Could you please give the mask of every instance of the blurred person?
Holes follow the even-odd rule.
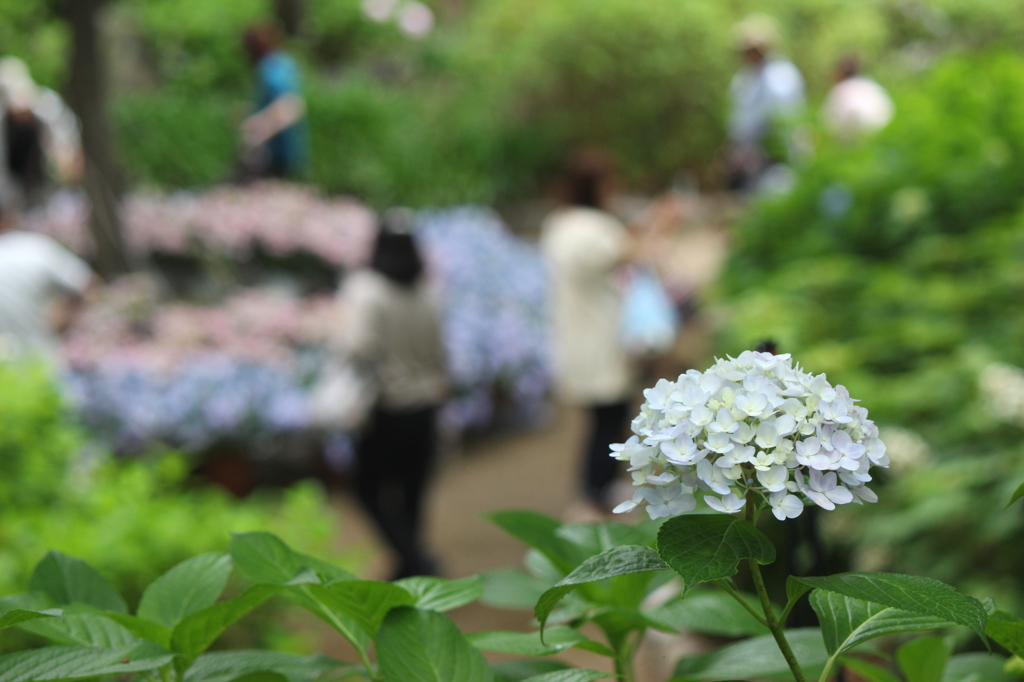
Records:
[[[859,64],[856,58],[848,56],[839,61],[835,74],[835,83],[826,97],[822,111],[822,119],[827,129],[842,140],[852,140],[885,128],[893,118],[895,111],[894,103],[885,88],[874,80],[861,74]]]
[[[64,183],[74,182],[81,178],[83,162],[79,124],[76,116],[56,92],[35,83],[25,62],[16,57],[0,57],[0,106],[3,112],[3,156],[6,162],[3,166],[4,177],[0,185],[0,198],[8,210],[33,206],[40,202],[51,179]]]
[[[729,141],[728,168],[730,185],[733,189],[754,190],[762,177],[775,163],[786,162],[793,152],[794,141],[790,137],[785,125],[800,114],[805,104],[805,81],[795,65],[777,52],[780,38],[775,20],[764,14],[751,14],[735,27],[736,45],[743,63],[730,84],[731,108],[727,124]]]
[[[551,284],[551,311],[554,381],[557,395],[566,402],[588,410],[590,424],[582,460],[582,491],[586,500],[604,513],[613,507],[608,490],[618,474],[618,462],[610,457],[610,445],[626,440],[637,364],[623,343],[621,321],[624,293],[616,274],[620,266],[643,258],[677,219],[680,205],[673,197],[656,207],[644,239],[636,239],[624,223],[605,209],[612,178],[611,161],[599,151],[580,152],[571,162],[567,174],[567,205],[552,212],[542,224],[540,246],[548,265]]]
[[[250,28],[243,36],[243,46],[256,73],[257,87],[255,111],[241,122],[240,130],[243,146],[242,164],[246,175],[260,177],[298,178],[303,175],[308,159],[308,138],[306,126],[306,106],[301,90],[299,70],[294,60],[280,48],[278,32],[272,25]]]
[[[385,214],[373,251],[370,268],[352,273],[343,284],[339,299],[344,318],[340,342],[349,359],[365,369],[378,393],[356,451],[355,493],[399,559],[394,578],[436,574],[436,564],[424,548],[422,537],[422,515],[425,490],[436,456],[436,414],[447,392],[447,365],[442,341],[438,306],[425,281],[423,260],[410,230],[412,223],[411,211],[393,209]]]
[[[59,363],[59,335],[71,322],[74,314],[95,281],[92,271],[85,262],[45,235],[12,229],[13,221],[10,213],[1,213],[0,218],[0,360],[14,360],[38,358],[54,366]]]

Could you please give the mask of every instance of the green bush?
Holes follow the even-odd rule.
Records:
[[[1024,292],[1024,216],[1019,188],[1024,181],[1024,59],[1007,54],[952,58],[907,92],[897,93],[897,119],[882,135],[853,148],[825,144],[790,196],[761,202],[736,230],[734,254],[720,288],[731,317],[724,336],[727,349],[738,350],[768,336],[814,371],[823,371],[863,400],[878,423],[903,427],[893,438],[894,473],[877,506],[866,508],[857,523],[835,514],[837,537],[857,541],[856,561],[926,574],[975,589],[987,581],[1020,598],[1024,584],[1012,568],[1024,531],[1018,514],[1002,514],[990,500],[1004,498],[1023,477],[1021,425],[1001,414],[978,386],[983,371],[997,362],[1024,367],[1024,318],[1020,313]]]
[[[338,558],[333,546],[339,528],[321,487],[310,482],[295,486],[279,496],[265,495],[238,501],[220,489],[189,486],[186,460],[170,453],[150,460],[113,460],[86,445],[85,435],[73,425],[46,373],[39,368],[0,365],[0,502],[4,521],[0,526],[0,590],[10,590],[25,583],[35,563],[51,548],[71,553],[95,564],[133,599],[147,583],[176,563],[195,553],[225,549],[231,531],[271,530],[288,538],[295,546]]]

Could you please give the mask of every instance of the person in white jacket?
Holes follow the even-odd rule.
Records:
[[[827,95],[822,111],[823,122],[827,129],[840,139],[848,141],[865,136],[885,128],[895,115],[895,106],[886,89],[874,80],[862,74],[857,60],[852,57],[844,57],[837,66],[835,84]]]

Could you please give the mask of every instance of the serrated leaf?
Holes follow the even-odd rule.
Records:
[[[300,656],[270,651],[255,650],[251,651],[228,651],[207,653],[198,657],[184,675],[183,682],[229,682],[243,676],[264,672],[279,674],[291,682],[311,682],[327,671],[343,672],[344,663],[322,655]]]
[[[772,679],[793,680],[790,670],[773,637],[768,635],[737,642],[707,654],[685,657],[678,662],[674,677],[689,682],[715,682],[732,679]],[[809,680],[817,678],[829,657],[822,643],[820,630],[816,628],[801,628],[786,631],[786,637]]]
[[[182,619],[172,632],[171,645],[173,650],[183,655],[187,663],[192,661],[216,640],[228,627],[281,590],[278,586],[261,584],[252,586],[236,598],[214,604],[189,615]]]
[[[980,601],[960,593],[953,588],[939,581],[927,578],[888,573],[848,573],[825,577],[800,577],[796,579],[815,588],[844,595],[853,598],[943,620],[968,627],[987,643],[985,632],[986,612]]]
[[[906,643],[896,650],[896,659],[907,682],[941,682],[946,665],[949,658],[949,647],[943,639],[936,637],[921,637]]]
[[[814,590],[810,599],[812,607],[818,616],[826,649],[830,655],[847,651],[866,641],[883,635],[950,627],[953,623],[926,615],[922,615],[852,598],[833,592]]]
[[[105,611],[128,613],[127,605],[121,597],[107,581],[93,568],[83,561],[52,550],[35,567],[29,583],[30,590],[45,593],[59,606],[75,603],[87,604]]]
[[[548,617],[556,604],[577,585],[629,574],[667,569],[666,565],[653,549],[643,546],[624,546],[611,549],[587,560],[544,593],[538,601],[534,610],[535,616],[540,624],[542,634]]]
[[[137,637],[154,643],[166,649],[170,649],[172,630],[166,626],[131,615],[107,612],[100,615],[112,620],[122,626]]]
[[[664,561],[684,579],[684,589],[688,590],[701,583],[728,578],[737,573],[739,560],[752,559],[760,564],[769,564],[775,560],[775,549],[770,540],[749,522],[736,516],[720,514],[686,515],[669,519],[661,528],[658,535],[658,553]]]
[[[723,592],[710,592],[692,593],[684,599],[676,599],[651,612],[651,616],[681,631],[692,631],[732,638],[768,634],[769,630],[729,595]]]
[[[1022,483],[1014,492],[1011,496],[1004,509],[1007,509],[1024,496],[1024,483]]]
[[[264,532],[252,532],[232,535],[229,549],[235,568],[256,583],[287,585],[304,570],[311,569],[325,582],[356,578],[351,573],[330,563],[293,550],[277,536]]]
[[[229,554],[207,553],[183,561],[152,582],[143,593],[137,612],[140,618],[172,628],[186,616],[215,603],[223,591],[232,570],[232,560]]]
[[[583,559],[581,551],[570,542],[558,536],[557,530],[563,525],[555,519],[533,511],[503,511],[489,515],[490,519],[509,534],[542,553],[564,574],[570,573]]]
[[[43,618],[62,618],[63,612],[59,609],[30,610],[15,608],[4,613],[0,618],[0,630],[15,626],[26,622],[32,620]]]
[[[384,620],[377,638],[377,657],[383,679],[407,682],[453,682],[457,680],[480,682],[492,682],[493,673],[480,652],[471,645],[448,617],[438,612],[405,606],[393,609]]]
[[[538,578],[516,569],[505,569],[486,573],[481,576],[483,588],[482,603],[498,608],[532,610],[537,601],[546,590],[551,587],[554,581],[550,582]]]
[[[608,673],[597,671],[581,669],[573,669],[546,673],[528,678],[522,682],[590,682],[594,680],[616,677]]]
[[[75,646],[55,646],[18,652],[0,656],[0,682],[43,682],[51,680],[71,680],[152,670],[171,662],[175,656],[150,644],[116,649]]]
[[[860,658],[850,656],[841,658],[840,661],[843,666],[854,673],[865,682],[901,682],[899,678],[888,670],[865,660]]]
[[[457,580],[448,580],[436,577],[418,576],[395,581],[394,584],[404,589],[414,596],[416,600],[413,606],[423,609],[444,612],[466,605],[480,598],[483,593],[483,584],[480,576],[472,576]]]
[[[1003,611],[996,611],[988,616],[986,624],[986,634],[1013,654],[1020,657],[1024,651],[1024,620]]]
[[[412,605],[415,601],[415,597],[403,588],[389,583],[369,580],[347,580],[327,585],[311,585],[307,588],[312,596],[320,603],[333,611],[346,615],[359,625],[368,636],[375,637],[387,613],[394,607]]]
[[[576,629],[568,626],[557,626],[547,630],[543,641],[541,641],[539,631],[530,633],[503,631],[494,631],[474,633],[466,635],[468,641],[480,650],[526,656],[548,656],[572,648],[582,648],[606,655],[615,655],[611,650],[597,642],[590,640]]]
[[[138,638],[123,626],[107,618],[104,614],[92,612],[82,613],[66,612],[62,619],[35,620],[20,624],[20,628],[46,638],[57,644],[113,648],[122,648],[138,645]]]

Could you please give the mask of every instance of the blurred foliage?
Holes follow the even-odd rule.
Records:
[[[1003,513],[1003,505],[1024,475],[1024,432],[979,389],[979,377],[994,361],[1024,367],[1024,215],[1020,190],[1024,180],[1024,58],[1006,53],[948,59],[921,84],[897,93],[898,116],[879,136],[852,147],[822,141],[816,162],[804,170],[794,191],[786,197],[761,201],[736,231],[733,256],[720,288],[730,314],[724,346],[734,352],[770,336],[812,371],[826,373],[861,399],[878,423],[904,427],[890,443],[893,470],[879,502],[844,522],[836,515],[835,539],[859,542],[854,558],[870,569],[888,568],[929,575],[991,597],[994,590],[1023,595],[1014,547],[1024,540],[1020,508]],[[1018,397],[1012,382],[998,399],[1011,406]]]
[[[768,12],[780,20],[784,50],[805,73],[813,102],[825,94],[838,58],[854,52],[889,85],[913,81],[944,53],[995,46],[1024,49],[1024,0],[732,0],[716,3],[688,0],[484,0],[434,4],[440,23],[431,35],[420,41],[403,36],[393,21],[375,22],[364,16],[360,0],[308,1],[302,33],[286,45],[304,67],[314,154],[309,179],[333,192],[359,194],[378,204],[438,204],[498,201],[532,196],[551,179],[568,150],[579,144],[600,144],[617,152],[626,184],[639,189],[660,189],[685,168],[712,180],[722,135],[728,80],[738,64],[731,45],[732,24],[752,10]],[[252,77],[239,41],[244,28],[270,18],[271,0],[120,0],[112,4],[106,22],[118,95],[114,108],[122,155],[133,179],[173,187],[203,185],[230,177],[236,150],[236,124],[247,111]],[[0,35],[4,51],[26,58],[40,82],[59,87],[65,74],[66,31],[44,8],[49,0],[0,0]]]
[[[260,495],[238,501],[219,488],[189,486],[187,462],[172,453],[146,460],[114,460],[88,446],[85,434],[71,422],[48,375],[37,367],[0,364],[0,500],[3,522],[0,526],[0,590],[12,590],[26,583],[34,565],[51,548],[87,559],[134,601],[149,582],[182,559],[204,551],[225,550],[232,532],[267,530],[288,538],[291,544],[319,555],[339,558],[333,547],[339,529],[321,488],[310,482],[285,490],[281,496]]]

